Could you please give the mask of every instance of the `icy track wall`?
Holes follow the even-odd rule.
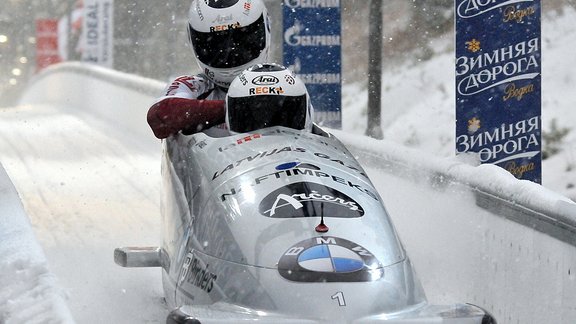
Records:
[[[64,292],[57,286],[55,277],[48,271],[46,258],[42,249],[36,240],[31,225],[13,185],[2,165],[0,164],[0,237],[3,241],[0,245],[0,323],[10,324],[29,323],[74,323],[71,314],[64,300]]]
[[[81,109],[81,113],[88,113],[124,129],[132,130],[137,137],[148,143],[160,143],[151,134],[146,121],[147,108],[162,91],[165,84],[155,80],[135,76],[92,65],[88,65],[77,62],[70,62],[52,66],[39,75],[32,84],[28,87],[20,100],[20,104],[55,104],[66,109]]]
[[[576,323],[576,205],[568,199],[531,182],[517,180],[504,170],[490,165],[472,166],[456,159],[437,159],[386,141],[379,141],[334,130],[332,131],[364,165],[376,167],[377,172],[391,172],[448,192],[456,187],[473,195],[476,203],[497,221],[490,220],[487,227],[470,223],[459,236],[476,235],[481,229],[484,240],[477,247],[463,246],[458,242],[446,243],[432,235],[428,239],[437,241],[420,254],[421,263],[436,264],[440,262],[450,264],[460,260],[438,261],[438,254],[459,254],[464,257],[458,265],[458,273],[477,274],[471,283],[468,276],[442,278],[437,276],[450,276],[442,272],[418,271],[424,284],[435,282],[448,283],[466,297],[464,301],[476,303],[485,307],[499,319],[499,323]],[[162,82],[77,63],[66,63],[50,67],[29,87],[21,100],[21,104],[55,103],[64,109],[82,107],[83,113],[88,113],[132,132],[144,141],[157,145],[159,141],[152,136],[145,119],[146,110],[166,85]],[[481,254],[482,263],[468,261],[467,254]],[[450,224],[443,224],[439,219],[436,229],[450,228]],[[440,246],[443,251],[432,251],[433,246]],[[480,273],[477,268],[489,269]],[[102,105],[102,97],[109,103]]]

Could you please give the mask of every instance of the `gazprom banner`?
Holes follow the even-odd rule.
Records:
[[[456,149],[458,153],[471,152],[479,152],[481,162],[495,164],[507,170],[518,178],[541,183],[541,65],[540,0],[456,0]]]
[[[283,64],[291,69],[306,83],[315,111],[315,121],[322,125],[334,128],[341,128],[341,17],[340,0],[283,0]]]
[[[113,67],[113,0],[84,0],[84,21],[82,35],[82,61],[89,62],[108,67]]]

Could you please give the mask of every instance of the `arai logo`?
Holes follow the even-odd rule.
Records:
[[[281,276],[288,280],[300,282],[361,282],[376,281],[383,277],[384,271],[378,260],[365,248],[351,241],[337,237],[327,237],[323,236],[302,241],[290,247],[281,257],[278,263],[278,270]]]
[[[278,83],[279,81],[279,79],[273,76],[269,75],[260,75],[252,80],[252,83],[256,85],[273,85]]]

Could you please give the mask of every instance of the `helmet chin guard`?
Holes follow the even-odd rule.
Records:
[[[270,25],[267,10],[262,0],[193,0],[189,13],[188,34],[197,63],[205,75],[219,86],[227,88],[237,74],[254,64],[267,62],[270,44]]]

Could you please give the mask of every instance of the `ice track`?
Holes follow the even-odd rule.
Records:
[[[160,163],[161,145],[145,127],[145,114],[152,97],[140,94],[137,99],[133,90],[122,90],[115,74],[104,77],[114,80],[108,84],[92,75],[93,71],[89,69],[80,76],[84,82],[71,81],[66,73],[57,73],[31,88],[26,105],[0,109],[0,161],[18,190],[39,241],[44,248],[50,268],[68,295],[68,305],[77,323],[163,323],[168,311],[162,301],[161,269],[125,269],[114,264],[112,256],[114,247],[136,245],[160,245]],[[502,323],[573,323],[576,319],[576,254],[573,246],[479,208],[469,188],[451,184],[435,184],[416,180],[413,174],[390,172],[386,165],[366,168],[383,199],[427,293],[428,299],[434,303],[470,302],[485,307]],[[89,97],[68,98],[69,93],[81,93],[90,84]],[[63,89],[63,84],[79,89],[67,89],[61,95],[47,88]],[[107,111],[105,119],[89,110]],[[136,128],[122,125],[135,124]],[[114,97],[120,102],[114,105]]]

